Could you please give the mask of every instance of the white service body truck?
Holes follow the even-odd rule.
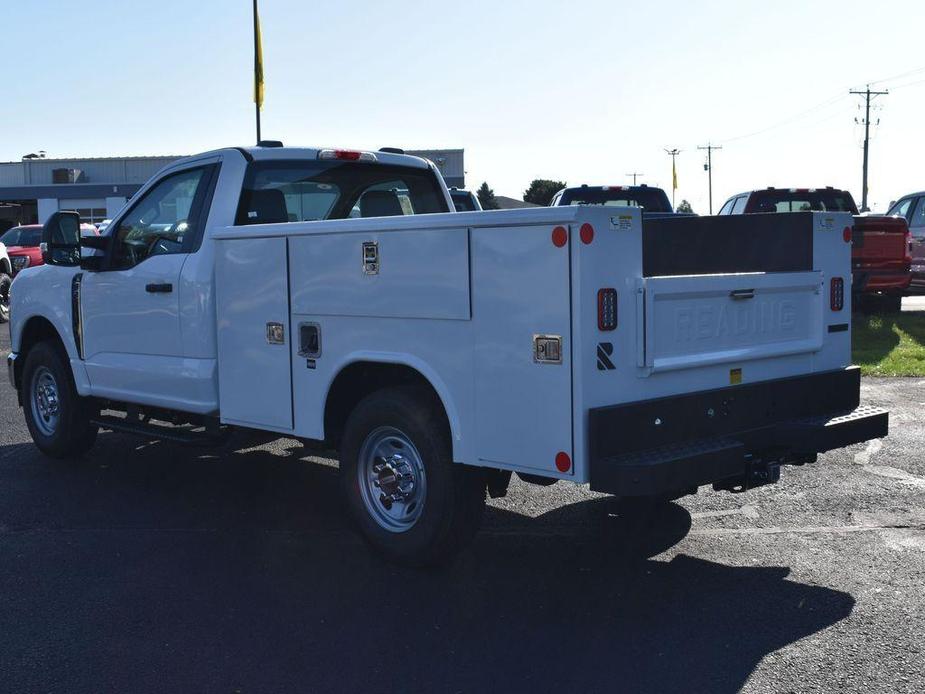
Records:
[[[513,471],[532,483],[568,480],[621,496],[675,498],[707,484],[737,492],[778,479],[780,465],[813,461],[817,453],[887,434],[887,412],[859,406],[859,372],[850,366],[850,214],[821,214],[643,219],[640,209],[575,206],[456,214],[441,175],[430,162],[397,153],[267,147],[214,151],[173,163],[148,182],[99,238],[79,238],[77,218],[59,212],[45,224],[45,265],[21,272],[13,283],[11,377],[35,443],[50,456],[77,456],[89,450],[100,428],[210,441],[230,426],[258,429],[337,449],[346,501],[366,540],[393,559],[418,564],[444,560],[476,531],[487,492],[502,495]]]

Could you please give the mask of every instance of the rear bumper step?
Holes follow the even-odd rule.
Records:
[[[590,479],[591,490],[627,496],[668,494],[711,483],[718,488],[739,491],[777,480],[780,464],[800,464],[813,460],[818,453],[880,437],[888,434],[888,411],[878,408],[857,405],[859,382],[858,370],[853,369],[704,392],[590,411],[591,454]],[[698,430],[702,437],[687,436]]]

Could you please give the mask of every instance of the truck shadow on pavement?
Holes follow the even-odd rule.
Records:
[[[686,510],[675,503],[642,520],[622,518],[611,500],[596,498],[555,508],[534,518],[493,506],[487,510],[484,530],[453,566],[442,570],[415,571],[382,564],[348,528],[337,498],[336,467],[303,461],[301,448],[272,453],[262,449],[210,457],[189,450],[104,433],[92,454],[76,464],[51,463],[25,443],[0,448],[0,668],[9,691],[386,692],[496,692],[738,691],[764,656],[839,622],[850,614],[855,601],[847,593],[788,580],[788,568],[730,566],[682,554],[650,559],[684,539],[692,522]]]

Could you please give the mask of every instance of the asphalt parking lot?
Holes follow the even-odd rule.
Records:
[[[816,691],[917,692],[925,691],[925,449],[925,379],[865,380],[863,398],[892,410],[890,438],[822,456],[816,465],[785,469],[780,484],[736,496],[707,491],[663,508],[656,516],[624,519],[615,501],[567,483],[541,488],[515,482],[506,498],[490,502],[482,533],[453,567],[440,571],[414,572],[381,564],[349,529],[337,503],[334,463],[308,457],[298,443],[287,440],[216,454],[104,432],[88,458],[72,464],[48,461],[33,448],[6,376],[0,384],[0,692],[412,692]],[[0,358],[10,349],[6,326],[0,327]]]

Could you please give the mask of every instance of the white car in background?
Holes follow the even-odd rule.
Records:
[[[0,242],[0,323],[8,322],[10,313],[9,304],[9,294],[12,281],[12,267],[10,259],[4,244]]]

